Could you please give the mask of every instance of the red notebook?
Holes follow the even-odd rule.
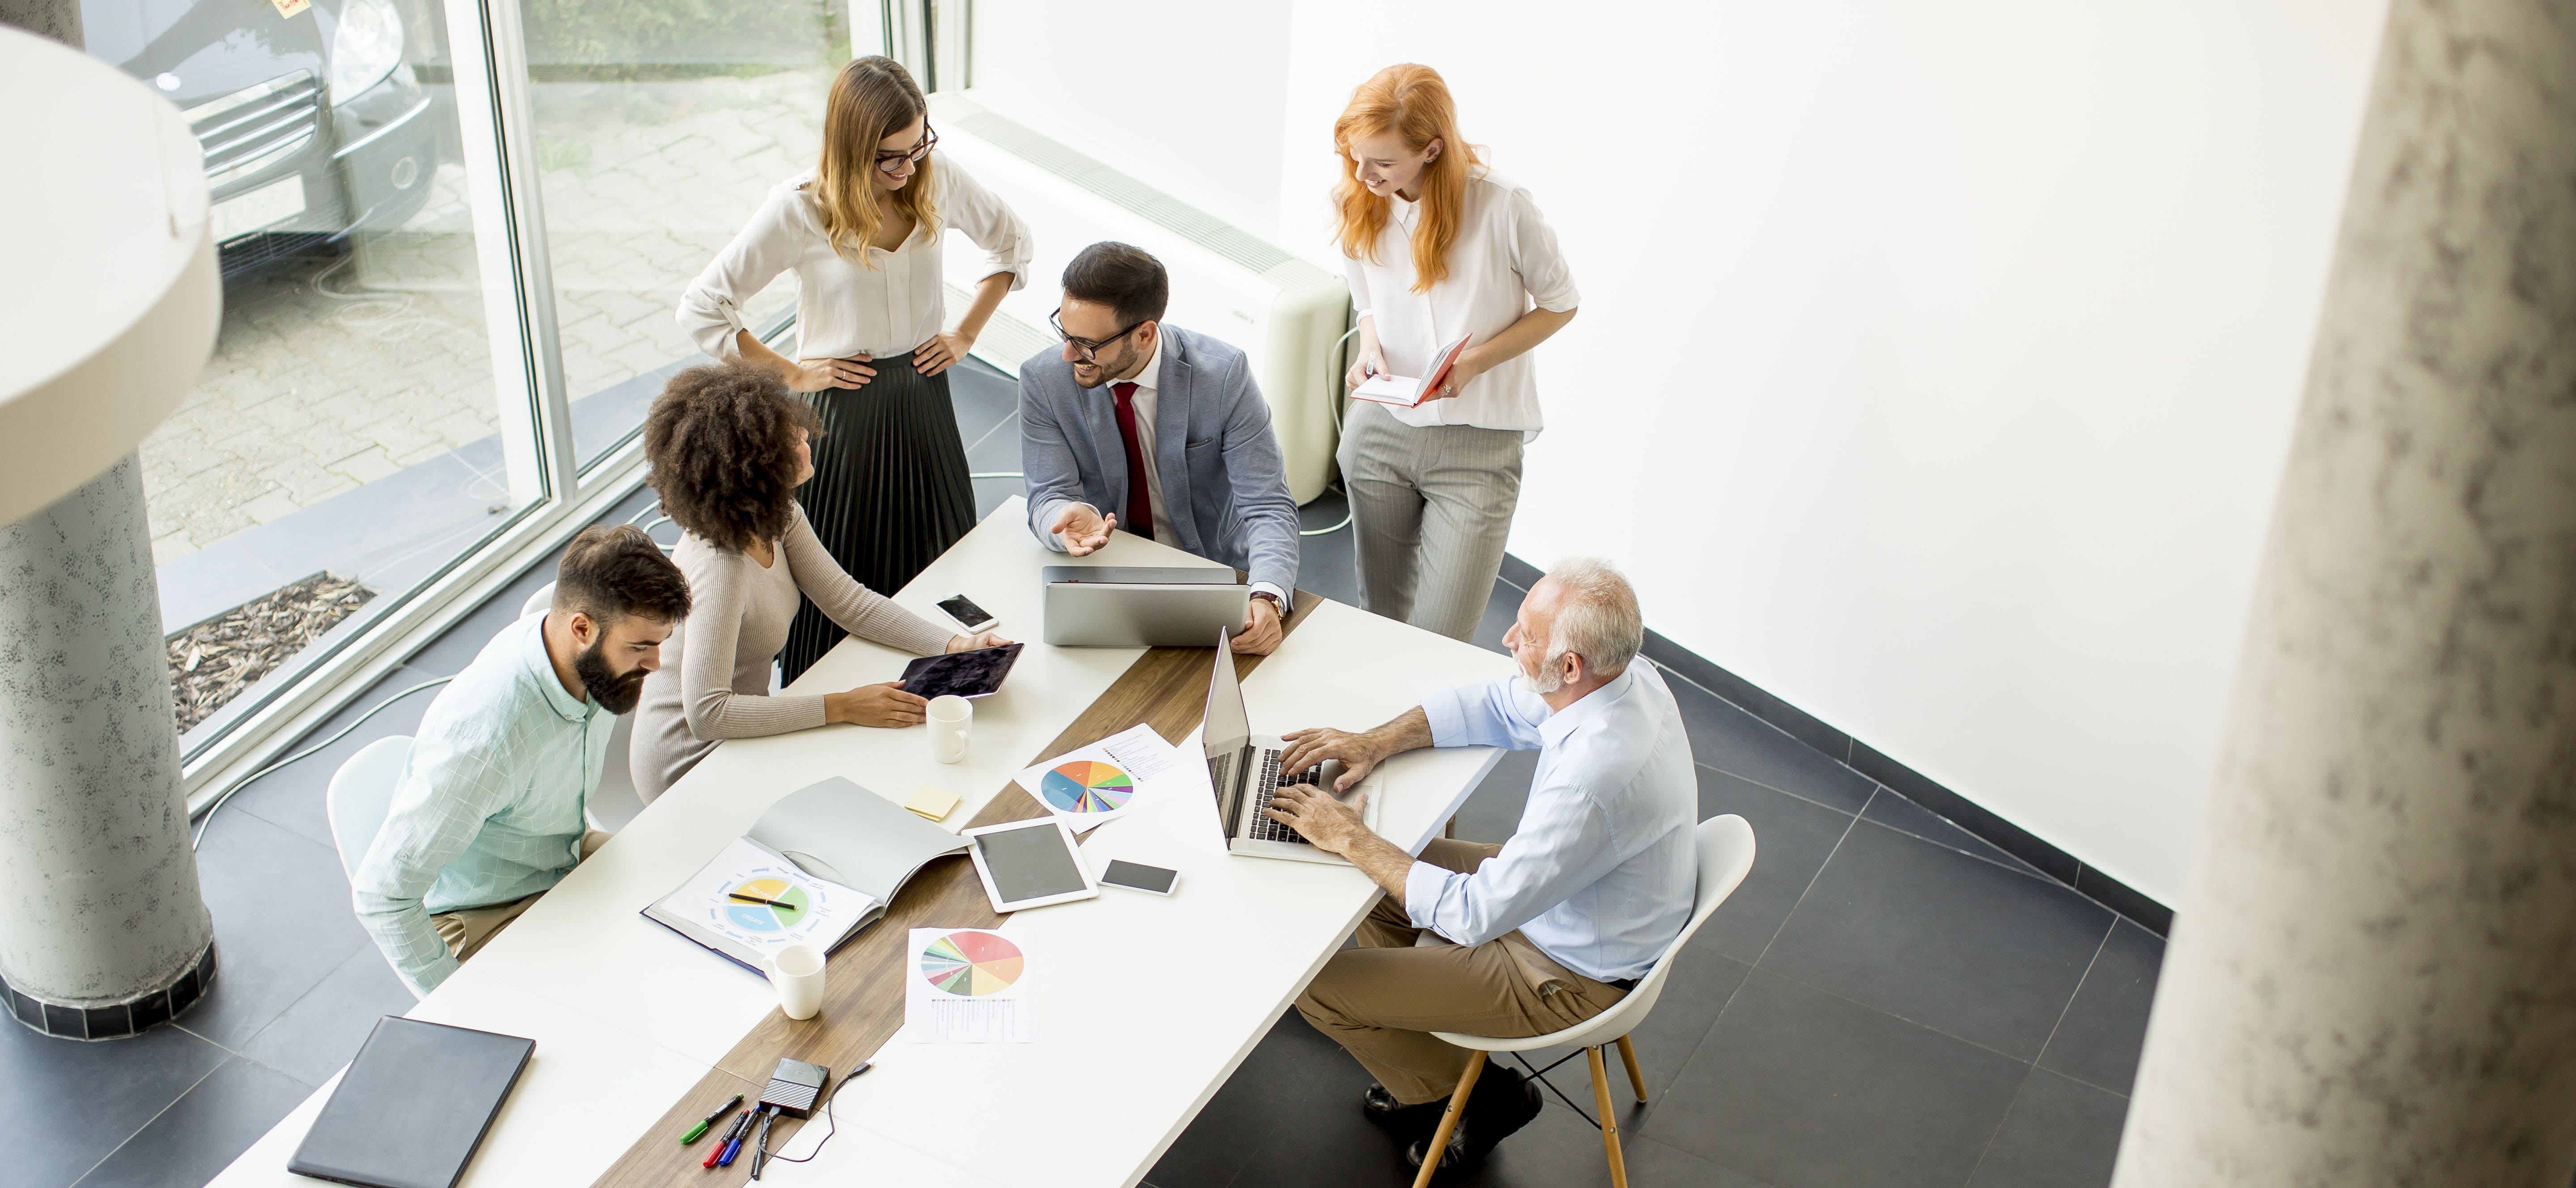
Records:
[[[1417,407],[1426,395],[1435,392],[1450,374],[1473,335],[1462,335],[1441,349],[1436,356],[1428,377],[1420,380],[1387,374],[1374,375],[1352,392],[1354,398],[1399,407]]]

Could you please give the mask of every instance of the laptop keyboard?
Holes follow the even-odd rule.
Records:
[[[1281,777],[1281,751],[1264,749],[1257,796],[1252,805],[1253,819],[1249,834],[1251,839],[1306,845],[1313,844],[1290,827],[1271,818],[1261,811],[1269,806],[1276,790],[1283,784],[1292,785],[1319,786],[1320,763],[1295,777]]]

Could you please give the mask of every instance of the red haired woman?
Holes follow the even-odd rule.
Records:
[[[838,564],[868,589],[895,592],[974,526],[974,494],[944,372],[963,359],[1006,292],[1023,285],[1032,250],[1027,227],[1006,205],[952,163],[934,164],[926,101],[906,69],[887,57],[855,59],[840,71],[828,92],[819,165],[775,187],[761,209],[684,293],[677,319],[709,356],[765,367],[797,392],[811,393],[823,432],[812,450],[815,476],[798,494],[815,535]],[[798,273],[798,359],[788,360],[761,343],[743,322],[740,309],[782,272]],[[945,329],[941,238],[953,226],[988,252],[974,301],[953,329]],[[840,639],[841,628],[809,602],[798,612],[780,659],[785,678],[792,681]]]
[[[1346,173],[1336,190],[1339,242],[1361,329],[1361,350],[1345,382],[1355,388],[1377,372],[1422,377],[1441,347],[1464,332],[1473,338],[1446,381],[1413,409],[1352,401],[1337,456],[1353,512],[1365,608],[1463,641],[1473,636],[1497,576],[1519,492],[1522,446],[1542,429],[1531,350],[1573,319],[1578,298],[1569,269],[1529,193],[1485,168],[1458,132],[1453,100],[1437,71],[1410,63],[1384,69],[1358,88],[1334,129]]]

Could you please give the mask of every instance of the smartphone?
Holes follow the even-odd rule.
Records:
[[[961,593],[939,601],[936,605],[969,633],[978,633],[994,629],[999,620]]]
[[[1161,895],[1170,895],[1177,886],[1178,873],[1173,870],[1120,860],[1112,859],[1098,879],[1103,886],[1114,886]]]

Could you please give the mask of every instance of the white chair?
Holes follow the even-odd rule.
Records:
[[[1637,1101],[1648,1098],[1629,1035],[1657,1002],[1675,956],[1745,878],[1755,857],[1755,839],[1749,824],[1739,816],[1723,814],[1697,826],[1697,882],[1692,917],[1639,984],[1617,1004],[1586,1022],[1549,1034],[1523,1038],[1498,1038],[1434,1031],[1436,1037],[1473,1053],[1428,1146],[1415,1186],[1421,1188],[1429,1184],[1470,1092],[1481,1074],[1490,1053],[1524,1051],[1560,1046],[1580,1046],[1586,1050],[1598,1117],[1614,1188],[1626,1188],[1624,1160],[1618,1139],[1603,1050],[1615,1041]]]
[[[337,768],[326,788],[326,812],[328,825],[345,873],[351,878],[386,819],[413,741],[412,736],[391,736],[369,743]]]
[[[630,750],[635,714],[619,715],[613,727],[599,785],[589,801],[589,825],[613,834],[638,815],[645,804],[632,776]],[[521,620],[550,607],[556,584],[549,582],[532,593],[522,605]]]

